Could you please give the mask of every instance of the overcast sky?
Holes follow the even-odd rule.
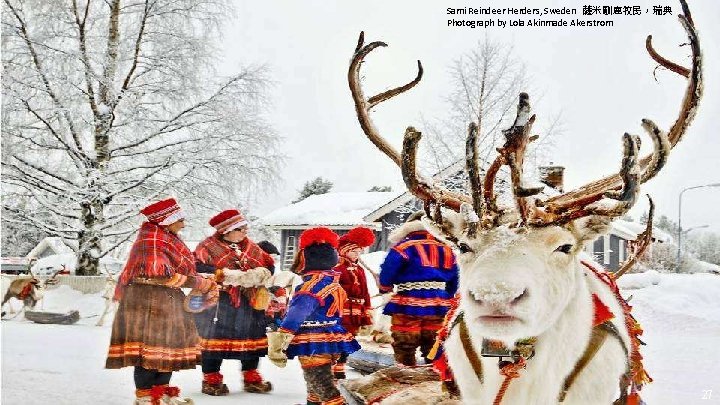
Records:
[[[513,46],[517,56],[525,62],[532,84],[530,99],[538,119],[537,129],[560,112],[564,131],[557,139],[552,161],[566,167],[566,188],[574,188],[620,168],[621,136],[625,131],[643,136],[643,156],[650,143],[640,127],[641,118],[650,118],[667,130],[676,118],[686,81],[664,70],[658,73],[656,82],[652,73],[655,65],[644,49],[645,36],[652,33],[656,49],[669,58],[688,65],[689,49],[677,46],[687,40],[676,16],[680,11],[679,2],[667,0],[637,0],[633,2],[552,0],[526,1],[411,1],[265,1],[238,1],[236,13],[226,30],[221,49],[225,59],[219,70],[230,73],[240,64],[267,64],[274,80],[272,123],[284,139],[284,152],[289,158],[277,194],[260,197],[254,212],[264,213],[290,202],[305,182],[319,175],[334,181],[336,191],[364,191],[374,185],[391,185],[395,189],[404,188],[399,170],[366,139],[358,124],[347,84],[347,66],[361,29],[366,32],[366,41],[383,40],[390,46],[372,53],[363,68],[366,92],[370,95],[414,78],[417,58],[422,60],[426,75],[416,88],[380,106],[373,116],[382,134],[399,150],[406,125],[420,126],[422,116],[430,117],[445,108],[442,99],[449,85],[449,64],[488,35],[491,40]],[[641,189],[655,198],[658,213],[677,219],[678,192],[686,187],[720,182],[718,117],[720,104],[720,0],[694,0],[690,5],[700,36],[705,58],[705,95],[696,119],[683,140],[673,151],[665,170]],[[593,18],[614,21],[613,28],[587,27],[542,28],[531,27],[487,28],[447,27],[446,7],[574,7],[582,20],[582,6],[586,4],[640,6],[643,10],[657,6],[672,6],[673,15],[597,16]],[[682,218],[684,228],[706,224],[720,232],[720,187],[688,191],[684,194]],[[637,217],[647,206],[642,200],[631,213]],[[478,15],[477,19],[499,18]],[[521,17],[502,16],[504,20]]]

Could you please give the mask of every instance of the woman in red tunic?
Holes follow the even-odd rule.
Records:
[[[216,273],[216,279],[222,286],[217,306],[196,314],[195,319],[202,345],[202,369],[203,373],[202,392],[212,396],[227,395],[229,391],[220,372],[223,359],[240,360],[243,377],[243,389],[248,392],[257,393],[270,392],[273,384],[263,379],[258,370],[260,358],[266,356],[268,345],[266,331],[268,319],[264,312],[271,295],[264,286],[274,269],[274,259],[247,237],[248,222],[242,213],[234,208],[221,212],[210,219],[209,224],[216,229],[215,234],[202,241],[195,249],[198,271]]]
[[[347,331],[356,336],[360,327],[372,324],[371,303],[364,269],[358,263],[359,257],[363,250],[373,244],[375,240],[373,231],[365,227],[357,227],[352,229],[346,234],[340,237],[338,251],[340,259],[334,270],[340,273],[339,282],[347,294],[347,299],[343,308],[341,322]],[[334,376],[338,379],[345,379],[345,363],[348,355],[343,355],[333,367]]]
[[[148,218],[142,225],[130,252],[128,260],[120,276],[114,299],[120,301],[114,321],[106,367],[112,369],[133,366],[136,389],[135,405],[180,404],[192,404],[191,400],[178,398],[179,388],[168,386],[173,370],[194,369],[200,362],[200,341],[194,322],[190,314],[184,311],[183,304],[185,296],[180,288],[191,287],[203,293],[217,292],[214,281],[197,274],[193,254],[178,236],[178,232],[184,227],[184,213],[173,198],[152,204],[140,211]]]

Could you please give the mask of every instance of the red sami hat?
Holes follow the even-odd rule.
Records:
[[[248,222],[241,212],[235,209],[231,209],[220,212],[209,220],[209,225],[213,226],[219,234],[225,234],[248,224]]]
[[[169,225],[177,221],[184,219],[185,217],[184,213],[174,198],[168,198],[151,204],[139,211],[146,216],[149,222],[161,225]]]
[[[371,246],[375,240],[374,232],[370,229],[366,227],[357,227],[352,229],[347,233],[339,238],[339,252],[342,256],[349,251],[356,248],[365,248]]]
[[[332,247],[337,249],[339,242],[339,238],[337,234],[330,229],[325,227],[315,227],[317,228],[312,228],[305,231],[300,235],[299,249],[304,249],[309,246],[315,244],[330,244]]]

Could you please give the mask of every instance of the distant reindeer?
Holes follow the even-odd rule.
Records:
[[[688,48],[692,53],[690,69],[658,56],[648,36],[646,47],[652,58],[665,68],[688,79],[679,114],[667,133],[645,118],[641,125],[653,141],[653,152],[644,157],[639,156],[640,137],[625,133],[621,168],[617,173],[561,195],[545,199],[537,198],[541,189],[523,183],[523,160],[527,145],[537,137],[530,134],[535,115],[531,115],[528,94],[520,94],[517,115],[511,127],[503,132],[507,140],[481,177],[477,143],[480,122],[470,124],[466,145],[466,165],[470,187],[469,195],[450,192],[418,175],[415,164],[420,133],[410,126],[406,131],[401,155],[383,138],[370,118],[370,110],[378,104],[410,89],[421,80],[422,68],[418,60],[419,73],[412,82],[367,98],[360,85],[360,68],[365,57],[373,50],[387,45],[377,41],[366,45],[361,34],[347,74],[360,125],[370,140],[400,167],[408,190],[425,202],[426,214],[422,222],[431,233],[457,250],[460,270],[459,303],[443,332],[445,354],[464,404],[618,404],[639,403],[638,391],[649,378],[642,367],[638,336],[642,331],[632,316],[611,275],[583,251],[585,245],[607,231],[612,220],[626,214],[637,200],[640,186],[658,173],[694,118],[702,92],[702,60],[697,33],[686,2],[681,0],[683,13],[679,18],[688,36]],[[495,178],[501,166],[507,166],[511,178],[512,206],[500,206],[495,194]]]
[[[114,276],[110,273],[106,273],[106,283],[105,288],[102,295],[105,300],[105,306],[102,314],[100,318],[96,324],[96,326],[102,326],[104,322],[106,316],[117,309],[117,303],[113,300],[115,289],[117,285],[119,274]]]
[[[57,276],[66,269],[63,265],[63,268],[55,272],[46,280],[42,282],[30,271],[30,277],[20,278],[13,280],[4,296],[1,306],[3,306],[7,303],[10,308],[9,314],[15,313],[12,305],[8,302],[11,298],[15,298],[23,302],[23,307],[20,312],[26,309],[33,309],[42,298],[45,290],[47,286],[57,284],[58,281]],[[6,312],[2,310],[2,316],[5,316]]]

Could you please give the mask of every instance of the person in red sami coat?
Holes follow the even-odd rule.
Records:
[[[343,308],[341,322],[347,331],[356,336],[360,327],[372,324],[372,310],[365,272],[358,262],[360,256],[364,249],[372,245],[375,240],[373,231],[365,227],[357,227],[352,229],[346,234],[340,237],[338,251],[340,259],[334,270],[340,273],[339,283],[347,294],[347,300]],[[343,355],[332,368],[336,379],[345,379],[345,365],[348,355]]]
[[[148,219],[142,224],[116,288],[114,299],[120,303],[113,323],[106,368],[115,369],[130,366],[134,367],[134,377],[136,389],[135,405],[166,404],[192,404],[191,400],[178,398],[179,388],[168,386],[173,371],[196,368],[201,356],[199,338],[193,318],[182,308],[185,296],[181,288],[190,287],[208,294],[211,301],[217,296],[216,284],[212,279],[202,277],[197,273],[195,259],[192,253],[177,234],[184,226],[184,213],[174,199],[170,198],[147,206],[141,211]]]

